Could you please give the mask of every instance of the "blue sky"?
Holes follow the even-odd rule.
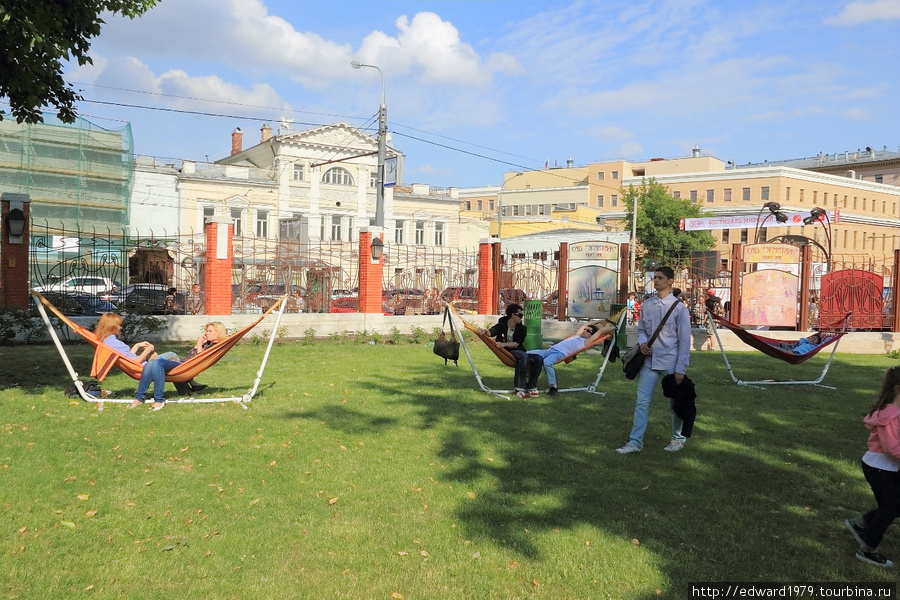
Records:
[[[451,0],[446,1],[164,0],[139,19],[110,18],[92,47],[94,66],[68,68],[68,76],[90,101],[78,105],[83,116],[105,127],[115,127],[124,120],[132,122],[136,152],[171,159],[216,160],[229,154],[231,130],[242,127],[246,147],[256,142],[264,122],[277,128],[280,117],[294,120],[293,129],[343,120],[360,127],[371,127],[380,102],[381,83],[374,69],[352,70],[351,60],[379,65],[384,74],[392,144],[406,155],[405,182],[459,187],[498,184],[504,171],[574,161],[578,166],[597,160],[687,156],[693,148],[740,164],[870,147],[900,149],[900,76],[900,0],[657,1]],[[215,117],[110,105],[103,102],[226,115]]]

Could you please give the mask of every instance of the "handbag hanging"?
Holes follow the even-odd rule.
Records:
[[[641,345],[638,343],[629,348],[622,357],[623,365],[623,370],[627,379],[632,380],[636,378],[642,367],[645,361],[646,357],[641,351]],[[676,300],[670,307],[662,320],[647,343],[648,347],[652,345],[658,336],[669,317],[681,300]]]
[[[450,326],[450,330],[449,334],[443,330],[435,341],[433,347],[433,352],[440,357],[445,359],[445,366],[451,359],[458,367],[460,344],[456,337],[452,319],[449,314],[449,308],[445,308],[444,317],[444,324],[445,326],[449,318]]]

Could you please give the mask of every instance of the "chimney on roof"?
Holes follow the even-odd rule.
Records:
[[[692,151],[692,158],[696,158],[700,157],[700,151],[701,153],[700,147],[695,145]]]
[[[232,156],[241,152],[242,150],[242,132],[239,127],[234,129],[232,133],[232,147],[231,154]]]
[[[272,135],[272,128],[268,124],[264,124],[261,129],[261,142],[263,143],[271,139]]]

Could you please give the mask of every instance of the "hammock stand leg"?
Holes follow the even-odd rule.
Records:
[[[824,379],[830,367],[841,339],[834,342],[832,350],[820,376],[813,380],[767,380],[745,381],[740,379],[735,376],[732,368],[722,345],[714,320],[710,318],[708,327],[711,327],[714,334],[726,367],[733,381],[740,386],[749,386],[754,387],[774,385],[811,385],[828,389],[837,389],[833,386],[823,385],[821,383]]]
[[[495,395],[508,400],[510,392],[509,390],[495,390],[485,385],[479,372],[461,331],[465,326],[455,326],[453,330],[465,354],[475,376],[477,382],[481,390]],[[455,312],[450,311],[451,319],[456,318]]]
[[[102,411],[104,399],[98,398],[86,392],[84,386],[67,355],[43,305],[38,297],[34,297],[35,303],[53,341],[80,396],[84,401],[95,402],[99,404],[98,409]]]

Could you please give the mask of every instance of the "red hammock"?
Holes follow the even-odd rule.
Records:
[[[821,338],[821,342],[811,350],[803,354],[797,354],[788,349],[778,346],[785,341],[753,334],[738,325],[712,313],[707,313],[714,319],[715,323],[723,326],[733,332],[741,341],[771,357],[778,359],[790,364],[800,364],[807,360],[829,345],[834,343],[847,333],[846,328],[851,313],[847,314],[844,318],[827,327],[820,328],[819,334]]]
[[[96,349],[90,375],[102,381],[113,367],[117,367],[128,376],[136,380],[140,378],[144,365],[136,359],[132,359],[102,343],[93,332],[79,325],[66,317],[39,293],[32,293],[70,328]],[[166,374],[166,382],[184,382],[189,381],[217,362],[244,336],[268,315],[283,304],[286,296],[276,302],[252,324],[226,337],[206,350],[180,363]]]

